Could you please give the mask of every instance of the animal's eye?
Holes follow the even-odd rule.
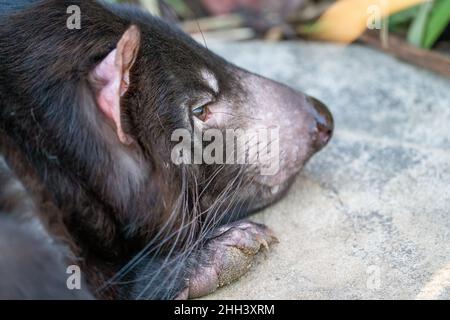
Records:
[[[200,120],[202,121],[206,121],[208,116],[209,112],[207,105],[205,105],[197,107],[192,110],[192,114]]]

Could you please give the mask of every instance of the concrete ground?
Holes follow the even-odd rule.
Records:
[[[329,106],[335,117],[336,133],[330,145],[309,163],[288,195],[284,200],[254,217],[274,229],[280,240],[266,258],[262,258],[242,279],[208,297],[212,299],[381,299],[450,298],[450,80],[401,62],[387,55],[357,45],[345,47],[328,44],[290,42],[278,44],[251,42],[235,44],[208,44],[210,48],[240,66],[293,86],[319,98]]]

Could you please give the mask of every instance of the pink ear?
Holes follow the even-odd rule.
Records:
[[[123,131],[121,117],[121,97],[127,92],[129,85],[130,71],[136,59],[140,41],[140,34],[137,26],[131,26],[123,35],[117,45],[116,49],[109,53],[96,67],[91,73],[89,79],[96,92],[96,102],[103,114],[113,122],[116,128],[117,135],[121,143],[128,145],[133,142],[132,138]]]

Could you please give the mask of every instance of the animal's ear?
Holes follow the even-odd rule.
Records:
[[[132,143],[132,138],[126,134],[123,130],[121,119],[121,97],[127,92],[130,82],[130,70],[136,60],[140,43],[140,32],[137,26],[132,25],[124,32],[115,49],[106,56],[95,68],[90,74],[89,80],[95,91],[97,105],[105,116],[109,118],[114,123],[119,140],[124,144],[128,145]]]

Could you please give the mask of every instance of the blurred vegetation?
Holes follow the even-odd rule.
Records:
[[[413,7],[390,17],[389,22],[389,29],[393,32],[406,35],[408,42],[418,47],[429,49],[433,47],[449,25],[450,21],[450,0],[437,0],[433,2],[427,2],[421,5]]]
[[[243,40],[253,38],[264,38],[270,40],[290,39],[305,36],[298,30],[306,30],[334,4],[335,0],[108,0],[114,2],[127,2],[141,5],[154,14],[170,20],[180,22],[183,28],[195,37],[200,31],[207,33],[209,39],[216,38],[234,40]],[[436,48],[445,52],[450,53],[450,33],[449,29],[450,17],[450,0],[431,0],[387,17],[385,21],[390,33],[398,35],[414,46],[425,49]]]

